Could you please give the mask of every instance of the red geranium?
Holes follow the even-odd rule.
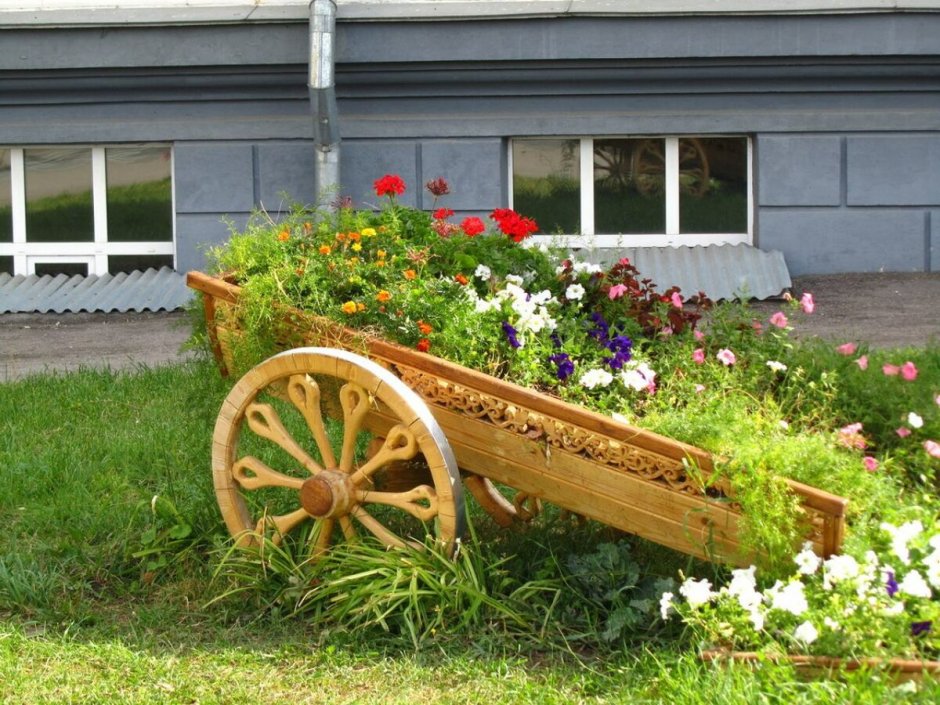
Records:
[[[416,350],[423,352],[428,352],[430,348],[431,344],[429,338],[423,338],[419,340],[416,346]]]
[[[485,231],[486,227],[482,220],[477,217],[472,216],[464,219],[461,223],[461,228],[468,237],[473,237]]]
[[[438,220],[443,220],[454,215],[454,211],[448,208],[440,208],[433,212],[432,217]]]
[[[406,189],[405,183],[401,177],[397,175],[387,174],[374,182],[374,190],[378,196],[389,196],[402,195]]]
[[[449,185],[443,177],[437,177],[437,178],[427,182],[425,186],[431,194],[437,197],[449,194]]]
[[[522,216],[510,209],[495,209],[489,216],[496,221],[500,231],[509,236],[516,242],[519,242],[538,230],[538,225],[533,219]]]

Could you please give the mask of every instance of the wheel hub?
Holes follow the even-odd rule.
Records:
[[[300,497],[301,505],[307,513],[316,518],[330,518],[348,514],[352,506],[352,490],[348,476],[344,473],[333,470],[325,470],[307,479],[303,484],[300,491]]]

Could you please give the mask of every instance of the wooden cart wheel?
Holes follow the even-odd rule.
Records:
[[[247,373],[227,395],[218,417],[213,438],[212,468],[218,503],[230,533],[245,543],[255,542],[260,534],[270,534],[276,542],[297,527],[308,526],[311,553],[323,553],[334,540],[351,540],[363,533],[372,535],[388,546],[421,545],[430,525],[434,525],[438,540],[450,547],[465,529],[464,505],[457,463],[443,432],[423,401],[390,371],[354,353],[330,348],[300,348],[270,357]],[[376,490],[372,478],[385,467],[409,460],[424,461],[433,483],[391,492]]]
[[[635,148],[632,159],[632,174],[637,192],[645,196],[655,193],[662,193],[665,187],[665,154],[663,141],[659,139],[644,140]],[[697,138],[682,138],[679,142],[679,183],[681,191],[697,197],[703,196],[708,190],[710,185],[710,174],[708,158],[703,145]]]

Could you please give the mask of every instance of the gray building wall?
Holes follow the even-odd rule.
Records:
[[[410,185],[404,202],[430,208],[420,184],[439,175],[450,179],[454,192],[445,203],[460,214],[483,213],[507,202],[506,140],[513,136],[563,136],[744,134],[754,138],[755,245],[783,251],[792,274],[850,271],[937,271],[940,259],[940,13],[754,17],[579,17],[477,21],[339,23],[337,64],[343,191],[362,203],[372,202],[371,181],[387,172],[400,173]],[[239,228],[256,205],[275,213],[288,198],[303,202],[314,201],[312,130],[306,86],[306,24],[2,30],[0,61],[0,145],[157,141],[174,143],[178,269],[200,268],[204,248],[227,238],[226,219]]]

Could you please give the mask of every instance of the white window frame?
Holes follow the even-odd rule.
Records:
[[[643,135],[642,138],[663,139],[665,143],[665,185],[666,233],[619,234],[596,233],[594,219],[594,160],[593,147],[595,139],[630,139],[638,136],[628,135],[606,137],[519,137],[514,139],[533,141],[540,139],[563,140],[577,139],[579,143],[580,189],[580,211],[581,233],[566,235],[536,235],[533,239],[543,239],[574,247],[624,247],[699,246],[725,244],[753,244],[754,200],[753,163],[753,142],[749,135]],[[679,185],[679,140],[686,137],[745,137],[747,147],[747,233],[679,233],[680,198]],[[508,147],[508,175],[510,208],[514,207],[512,143],[510,139]]]
[[[173,266],[176,267],[176,238],[175,217],[171,219],[173,233],[170,241],[108,242],[106,149],[124,147],[128,144],[90,146],[77,145],[92,150],[92,196],[94,224],[94,237],[92,241],[43,243],[27,242],[26,221],[25,150],[33,148],[49,148],[59,145],[41,145],[21,147],[0,147],[10,150],[10,166],[12,217],[12,242],[0,242],[0,256],[12,256],[14,275],[30,275],[35,273],[35,263],[57,263],[88,262],[89,275],[108,274],[109,256],[130,255],[168,255],[173,257]],[[174,153],[170,146],[171,208],[175,215]]]

